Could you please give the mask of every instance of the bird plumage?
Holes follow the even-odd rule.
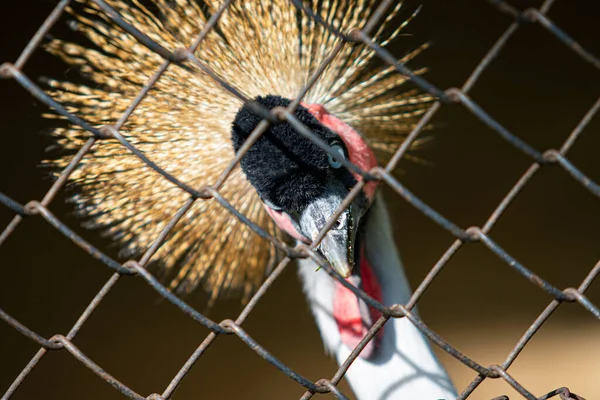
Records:
[[[290,99],[298,94],[310,75],[327,56],[340,39],[283,0],[233,2],[194,54],[221,77],[250,98],[274,94]],[[213,183],[232,157],[231,126],[242,103],[201,71],[170,66],[121,129],[122,135],[165,170],[192,187]],[[125,255],[130,256],[147,249],[189,195],[153,171],[116,141],[98,142],[69,179],[79,189],[73,199],[79,213],[86,218],[88,226],[99,228],[119,243]],[[78,22],[76,27],[92,44],[84,45],[53,39],[46,46],[47,50],[79,69],[88,80],[88,84],[50,80],[48,92],[71,110],[97,126],[115,123],[163,60],[110,21],[94,4],[82,1],[70,10]],[[275,249],[213,201],[197,201],[178,224],[154,258],[170,278],[170,287],[186,293],[201,285],[214,297],[241,290],[246,297],[258,286],[278,255]],[[305,97],[304,103],[319,104],[361,133],[380,156],[395,149],[431,97],[400,89],[408,79],[389,67],[372,67],[373,51],[363,47],[345,45]],[[167,48],[188,47],[220,4],[216,1],[168,0],[137,1],[106,0],[127,21]],[[221,191],[231,204],[267,231],[279,234],[256,192],[238,167],[229,177]],[[328,23],[342,31],[363,25],[376,3],[372,0],[312,0],[308,6]],[[68,163],[71,154],[82,146],[89,134],[76,125],[54,130],[57,143],[65,152],[46,163],[57,171]],[[384,46],[395,38],[408,21],[402,23],[384,38],[385,26],[398,19],[400,1],[376,33],[374,38]],[[418,49],[401,59],[407,62],[418,53]]]
[[[426,339],[414,325],[406,318],[396,319],[392,318],[384,325],[379,338],[375,337],[369,344],[378,339],[377,349],[366,348],[361,355],[367,350],[367,357],[356,358],[345,375],[357,398],[361,400],[403,400],[407,399],[432,400],[453,400],[458,396],[447,374],[428,344]],[[380,302],[387,305],[408,303],[412,293],[402,267],[401,261],[394,242],[389,215],[381,195],[377,195],[375,200],[364,220],[363,229],[365,256],[370,262],[375,278],[381,285],[381,295]],[[353,349],[345,343],[335,319],[335,292],[340,284],[322,270],[315,272],[315,263],[309,259],[299,260],[299,273],[306,296],[321,333],[326,350],[335,357],[339,364],[345,361]],[[367,332],[361,332],[360,339]]]
[[[431,97],[402,87],[408,79],[391,68],[372,64],[374,52],[368,48],[345,44],[295,110],[295,116],[336,152],[335,158],[299,134],[287,122],[273,123],[241,160],[220,189],[221,195],[243,214],[276,237],[286,232],[298,241],[311,242],[360,177],[340,164],[343,158],[368,171],[380,162],[403,141],[403,134],[412,129]],[[120,129],[124,137],[161,168],[195,189],[215,182],[261,119],[246,105],[194,65],[185,68],[170,66]],[[198,48],[194,55],[226,82],[267,109],[287,106],[304,88],[312,74],[342,40],[283,0],[233,1]],[[125,256],[130,256],[148,249],[190,194],[162,177],[115,140],[98,141],[69,178],[78,191],[72,200],[90,227],[101,228],[120,245]],[[95,126],[115,124],[164,60],[109,20],[91,1],[78,0],[70,11],[78,22],[72,25],[89,39],[86,45],[51,39],[46,49],[80,70],[88,84],[49,80],[49,94]],[[154,257],[172,288],[186,293],[201,285],[211,294],[211,301],[223,294],[240,291],[248,298],[279,256],[273,246],[211,200],[197,200],[175,227]],[[383,304],[406,303],[411,293],[394,245],[383,201],[375,195],[376,182],[369,182],[325,235],[318,248],[337,272]],[[358,398],[383,400],[452,398],[456,396],[447,376],[419,331],[406,318],[392,320],[365,348],[346,374]],[[327,348],[341,363],[381,315],[307,259],[298,262],[303,287]],[[104,0],[128,22],[167,49],[189,46],[221,4],[212,0]],[[306,3],[323,21],[343,32],[363,26],[378,1],[374,0],[311,0]],[[90,135],[78,126],[63,126],[53,131],[62,154],[46,163],[59,172]],[[386,26],[398,20],[400,0],[373,36],[383,47],[396,37],[410,18],[385,35]],[[406,63],[419,53],[419,48],[400,60]]]

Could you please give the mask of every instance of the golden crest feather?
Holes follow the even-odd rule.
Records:
[[[284,0],[233,1],[195,55],[220,76],[250,98],[270,94],[294,99],[314,71],[341,40]],[[163,169],[192,187],[213,184],[234,155],[230,137],[231,124],[242,103],[203,72],[170,66],[119,131],[135,146]],[[189,195],[151,169],[116,141],[105,140],[97,143],[69,179],[81,188],[75,199],[79,211],[93,226],[102,228],[119,243],[128,256],[141,253],[149,247]],[[259,284],[278,256],[274,247],[220,207],[215,200],[198,200],[179,222],[154,258],[172,277],[170,287],[187,293],[201,284],[214,300],[219,293],[241,290],[247,298]],[[77,29],[95,45],[91,48],[56,39],[47,43],[46,50],[80,69],[96,86],[50,80],[48,94],[97,127],[115,123],[164,60],[110,21],[93,3],[83,2],[70,10],[79,23]],[[374,52],[365,47],[345,45],[304,99],[305,103],[318,103],[363,134],[376,151],[389,152],[397,147],[431,98],[413,91],[402,92],[400,87],[408,80],[390,67],[371,68]],[[188,47],[220,4],[211,0],[151,0],[152,11],[139,1],[106,0],[127,21],[166,48]],[[372,0],[314,0],[306,3],[329,24],[343,32],[363,25],[377,2]],[[235,168],[220,192],[236,208],[268,232],[279,235],[256,194],[240,169]],[[81,127],[69,126],[54,130],[57,143],[68,152],[77,151],[90,136]],[[395,38],[408,21],[401,24],[383,40],[384,26],[395,20],[402,5],[399,1],[373,38],[383,46]],[[70,161],[69,155],[46,162],[58,170]],[[400,61],[409,61],[422,49],[417,49]]]

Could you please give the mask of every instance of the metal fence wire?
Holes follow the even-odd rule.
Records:
[[[514,20],[479,63],[462,87],[443,90],[412,71],[373,41],[371,35],[394,1],[382,0],[364,27],[341,33],[331,26],[325,27],[343,40],[312,76],[307,84],[288,108],[269,111],[253,105],[267,123],[259,125],[214,184],[198,188],[190,188],[160,168],[121,135],[119,130],[170,64],[194,64],[246,104],[250,102],[196,58],[193,54],[233,0],[225,0],[200,33],[190,48],[166,49],[129,24],[103,0],[91,0],[117,25],[132,35],[141,43],[164,58],[164,62],[140,92],[116,125],[95,128],[50,97],[23,72],[23,68],[51,28],[64,12],[71,0],[61,0],[29,42],[17,61],[0,65],[0,77],[14,79],[35,98],[91,133],[90,137],[40,201],[31,201],[23,206],[0,192],[0,203],[14,212],[14,217],[0,235],[0,247],[25,218],[41,217],[78,246],[113,270],[114,274],[97,294],[66,335],[58,334],[46,339],[0,309],[0,318],[22,334],[40,345],[40,349],[6,391],[1,399],[9,399],[49,350],[65,350],[109,384],[129,398],[154,400],[168,399],[193,365],[220,335],[236,335],[257,354],[307,390],[301,399],[308,399],[319,393],[332,393],[339,399],[347,398],[336,386],[360,352],[390,318],[407,318],[432,342],[478,374],[458,397],[465,400],[486,379],[503,379],[526,399],[583,399],[563,386],[538,398],[511,376],[509,369],[522,350],[555,310],[564,302],[577,302],[599,320],[600,309],[589,301],[584,294],[600,271],[600,261],[594,265],[579,287],[562,289],[555,287],[520,263],[495,242],[488,234],[505,210],[541,167],[556,163],[594,196],[600,197],[600,185],[583,174],[566,156],[575,141],[600,108],[600,98],[595,102],[559,148],[539,151],[513,134],[469,97],[469,93],[484,71],[505,46],[509,38],[524,24],[538,24],[573,51],[574,55],[600,69],[600,59],[589,53],[550,20],[547,15],[555,0],[545,0],[540,7],[521,11],[502,0],[487,0],[501,13],[510,15]],[[270,122],[285,120],[321,147],[328,150],[294,115],[294,110],[308,90],[342,47],[354,43],[363,44],[373,49],[380,58],[437,99],[429,108],[386,166],[364,171],[346,161],[346,166],[361,174],[364,178],[351,192],[314,243],[293,248],[273,238],[229,204],[219,191],[229,174],[250,147],[264,132]],[[417,288],[407,304],[382,305],[348,284],[315,252],[318,241],[369,179],[384,182],[401,197],[455,237],[454,241],[432,268]],[[106,139],[116,139],[154,170],[189,193],[189,197],[140,259],[120,263],[109,257],[61,222],[48,207],[82,159],[97,142]],[[280,361],[245,332],[241,325],[291,260],[298,257],[309,257],[325,267],[328,273],[381,312],[382,316],[332,377],[312,382]],[[459,103],[511,145],[531,159],[531,165],[518,180],[482,226],[460,227],[430,207],[404,187],[391,173],[440,108],[450,103]],[[214,198],[228,212],[246,224],[257,234],[270,241],[286,255],[250,300],[236,320],[212,321],[172,293],[144,268],[178,221],[190,208],[194,202]],[[553,299],[522,336],[501,365],[484,366],[459,351],[428,327],[411,311],[424,292],[456,252],[464,245],[478,241],[538,289],[550,295]],[[76,347],[73,340],[96,308],[122,278],[134,275],[146,281],[161,295],[211,332],[194,352],[161,394],[140,395],[103,369]],[[303,5],[302,0],[291,0],[291,4],[320,24],[327,24]],[[505,395],[494,399],[509,399]]]

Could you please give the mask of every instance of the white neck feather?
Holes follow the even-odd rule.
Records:
[[[367,360],[361,357],[357,358],[347,372],[346,376],[358,400],[454,400],[457,396],[453,386],[446,372],[432,352],[430,347],[424,336],[416,329],[407,318],[389,320],[384,327],[384,334],[377,355]],[[381,286],[384,305],[404,304],[408,302],[411,293],[392,235],[389,216],[383,200],[378,196],[370,210],[364,237],[366,254]],[[352,350],[342,343],[336,322],[333,317],[333,297],[335,286],[333,279],[323,270],[317,270],[317,265],[306,259],[299,262],[299,274],[302,279],[304,290],[322,336],[326,349],[336,357],[338,364],[343,363]]]

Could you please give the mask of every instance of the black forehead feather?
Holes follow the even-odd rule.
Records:
[[[300,134],[287,122],[273,124],[249,150],[241,160],[241,167],[247,178],[261,197],[282,208],[286,211],[299,211],[311,201],[321,194],[331,173],[326,153],[311,141]],[[237,114],[232,127],[232,142],[236,153],[262,119],[244,105]],[[338,136],[321,124],[306,108],[299,106],[295,113],[297,118],[323,140],[329,142]],[[290,100],[277,96],[270,96],[258,97],[254,99],[268,110],[277,107],[288,107]]]

